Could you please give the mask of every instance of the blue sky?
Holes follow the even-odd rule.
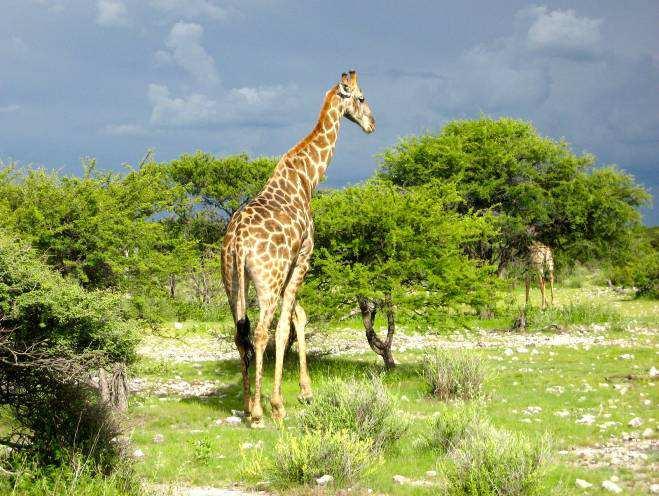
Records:
[[[368,136],[346,121],[326,183],[335,186],[364,179],[376,168],[375,155],[404,135],[440,129],[447,120],[485,115],[518,117],[532,121],[543,135],[569,140],[576,152],[593,152],[602,164],[615,163],[636,175],[655,195],[659,182],[659,2],[584,0],[577,2],[468,1],[458,2],[420,1],[302,2],[255,0],[0,0],[0,158],[79,173],[81,156],[97,157],[100,167],[118,169],[122,163],[135,163],[152,147],[160,161],[200,149],[219,154],[247,152],[253,155],[280,155],[311,129],[325,90],[349,67],[359,70],[361,85],[379,123],[376,133]],[[659,225],[659,208],[646,213],[647,222]]]

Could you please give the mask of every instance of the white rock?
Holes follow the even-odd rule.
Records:
[[[225,419],[225,422],[230,425],[239,425],[242,421],[240,417],[234,416],[230,416]]]
[[[133,457],[139,459],[144,457],[145,456],[144,452],[140,449],[138,448],[133,451]]]
[[[399,484],[405,484],[409,482],[409,478],[406,477],[401,475],[394,475],[393,478],[392,477],[394,483]]]
[[[606,481],[602,482],[602,487],[608,491],[617,494],[622,492],[622,489],[616,483],[609,480],[604,480]]]
[[[576,479],[575,482],[576,486],[582,489],[586,489],[592,487],[592,484],[584,480],[580,479]]]
[[[653,436],[654,432],[652,428],[646,428],[642,433],[642,437],[646,438],[650,438]]]
[[[330,474],[326,474],[321,477],[316,479],[316,483],[320,486],[324,486],[330,483],[334,480],[333,476],[329,475]]]
[[[174,328],[178,330],[182,329],[183,328],[183,324],[180,322],[175,322],[174,324]]]
[[[216,425],[222,425],[224,423],[223,419],[219,418],[214,421],[215,426]]]
[[[513,351],[511,348],[508,348],[504,350],[504,355],[509,356],[513,355],[514,352]]]
[[[164,436],[161,434],[155,434],[153,438],[153,442],[157,444],[160,444],[164,442]]]
[[[652,403],[652,401],[648,399],[647,399],[643,401],[644,406],[650,406]]]
[[[653,494],[659,494],[659,484],[652,484],[650,487],[650,492]]]
[[[437,476],[437,472],[434,470],[428,470],[430,471],[426,471],[426,477],[432,478]]]
[[[539,414],[542,410],[542,408],[538,406],[530,406],[523,410],[524,415],[534,415]]]
[[[630,360],[634,358],[634,355],[632,354],[627,353],[619,356],[620,359],[625,360]]]
[[[657,377],[659,374],[659,372],[656,367],[651,367],[649,371],[649,376],[652,377]]]
[[[560,417],[563,418],[567,417],[570,415],[569,411],[566,410],[563,410],[555,412],[555,415]]]
[[[593,415],[587,414],[585,415],[575,421],[577,424],[592,425],[595,421],[596,417]]]
[[[243,450],[246,450],[254,448],[255,445],[253,443],[249,442],[246,442],[242,444],[241,447]]]
[[[638,427],[644,422],[638,417],[636,417],[629,421],[628,426],[633,427]]]

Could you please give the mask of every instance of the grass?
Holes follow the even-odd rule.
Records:
[[[16,457],[9,461],[3,460],[4,469],[0,473],[0,494],[8,496],[137,496],[141,494],[140,485],[128,463],[116,468],[111,475],[104,474],[93,468],[92,464],[81,459],[73,463],[55,467],[40,467]]]
[[[526,435],[495,428],[489,422],[474,419],[467,429],[466,433],[449,452],[446,460],[442,466],[447,481],[446,492],[451,495],[488,496],[528,496],[542,493],[542,471],[548,458],[548,449],[544,439],[530,440]]]
[[[370,469],[377,462],[373,454],[373,446],[370,440],[362,439],[353,432],[344,430],[340,431],[307,431],[298,435],[284,434],[278,439],[271,457],[266,459],[259,456],[255,458],[246,458],[246,475],[264,479],[275,487],[284,489],[301,485],[314,485],[317,479],[330,475],[332,484],[341,487],[356,480]]]
[[[467,400],[479,397],[483,392],[483,386],[485,375],[482,360],[479,356],[472,353],[435,351],[434,353],[425,355],[423,360],[422,375],[427,384],[430,395],[440,400],[460,399]]]
[[[364,380],[336,381],[326,385],[316,396],[313,403],[302,411],[299,416],[299,421],[303,429],[311,432],[323,431],[340,432],[345,430],[354,434],[358,439],[369,441],[374,452],[378,452],[390,446],[407,433],[409,424],[397,407],[395,400],[386,388],[379,376],[372,375]]]
[[[541,494],[566,495],[609,495],[600,485],[606,479],[616,475],[627,494],[647,494],[651,462],[658,463],[657,455],[650,453],[648,462],[636,469],[613,465],[603,459],[598,467],[587,467],[572,449],[609,443],[622,444],[623,433],[658,427],[656,380],[648,376],[649,367],[657,366],[657,337],[659,302],[629,298],[589,285],[582,288],[556,288],[557,307],[576,306],[565,311],[573,321],[582,319],[583,331],[574,331],[575,324],[567,323],[568,331],[582,337],[597,335],[611,341],[612,345],[580,344],[561,346],[540,346],[523,350],[505,340],[520,337],[508,332],[501,332],[502,346],[475,348],[465,353],[479,360],[487,374],[485,395],[476,400],[442,402],[428,395],[428,386],[423,377],[423,360],[428,350],[394,353],[400,365],[394,370],[382,375],[381,359],[371,352],[350,356],[309,356],[309,368],[318,404],[326,391],[332,391],[337,380],[349,383],[356,377],[379,376],[398,417],[411,419],[406,433],[388,449],[383,450],[364,471],[327,487],[324,494],[336,494],[343,483],[352,488],[351,494],[382,493],[408,495],[442,494],[442,477],[452,472],[464,474],[470,458],[446,458],[466,435],[447,415],[442,423],[438,419],[442,414],[468,417],[468,411],[476,412],[495,429],[510,434],[528,459],[533,460],[533,450],[547,435],[552,439],[551,458],[545,469],[537,471],[537,491]],[[272,460],[287,438],[299,440],[304,433],[296,419],[307,407],[297,403],[298,381],[297,357],[292,356],[285,361],[283,392],[289,416],[280,428],[270,420],[264,430],[251,430],[244,424],[236,426],[215,423],[242,409],[239,366],[237,360],[221,360],[196,363],[178,363],[144,359],[131,371],[135,375],[153,380],[182,379],[188,381],[211,380],[217,383],[217,393],[207,397],[158,397],[148,394],[131,397],[128,434],[135,448],[141,449],[146,455],[133,465],[139,477],[151,483],[197,486],[231,487],[236,482],[249,486],[266,480],[286,482],[270,472],[262,472],[265,462]],[[164,331],[182,339],[231,332],[230,323],[194,322],[177,329],[171,323]],[[590,327],[590,309],[597,307],[617,313],[625,324],[620,330],[607,325],[594,332]],[[475,327],[505,328],[512,319],[501,310],[501,316],[481,321],[464,335],[475,343],[482,339]],[[274,373],[271,360],[265,368],[263,389],[267,408]],[[364,340],[360,321],[343,321],[343,331]],[[396,474],[433,485],[396,484],[391,477]],[[523,287],[510,294],[517,308],[523,303]],[[586,493],[574,485],[578,477],[594,485]],[[557,330],[528,330],[531,335],[551,337]],[[637,429],[627,426],[632,417],[642,417],[643,425]],[[576,422],[585,415],[592,415],[595,421],[589,425]],[[436,470],[439,476],[425,480],[427,470]],[[313,440],[305,438],[307,452],[312,452]],[[537,290],[532,293],[532,304],[539,305]],[[453,486],[464,493],[457,481],[466,479],[461,475]],[[244,471],[252,463],[252,474],[249,478]],[[602,313],[593,315],[599,320],[609,318]],[[163,436],[162,442],[153,441],[157,433]],[[96,494],[120,494],[99,490]]]

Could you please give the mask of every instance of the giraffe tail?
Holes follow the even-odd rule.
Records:
[[[246,292],[245,269],[245,259],[239,255],[238,250],[234,254],[235,268],[237,280],[238,292],[236,296],[236,343],[244,352],[245,367],[248,368],[254,356],[255,352],[252,342],[250,332],[250,322],[246,312]]]

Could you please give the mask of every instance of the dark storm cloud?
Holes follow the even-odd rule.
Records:
[[[600,163],[615,163],[637,175],[650,188],[658,187],[659,145],[659,12],[655,2],[582,1],[577,4],[557,0],[538,5],[520,1],[492,2],[321,2],[185,0],[0,0],[0,158],[78,170],[79,156],[96,156],[104,168],[138,160],[150,146],[163,161],[198,148],[217,153],[281,154],[311,128],[324,92],[342,71],[355,66],[378,121],[378,132],[368,136],[346,121],[327,183],[331,187],[367,177],[376,166],[374,155],[404,135],[437,129],[452,118],[510,115],[533,121],[543,135],[568,139],[576,152],[588,151],[597,155]],[[659,221],[656,209],[646,217],[654,224]]]

